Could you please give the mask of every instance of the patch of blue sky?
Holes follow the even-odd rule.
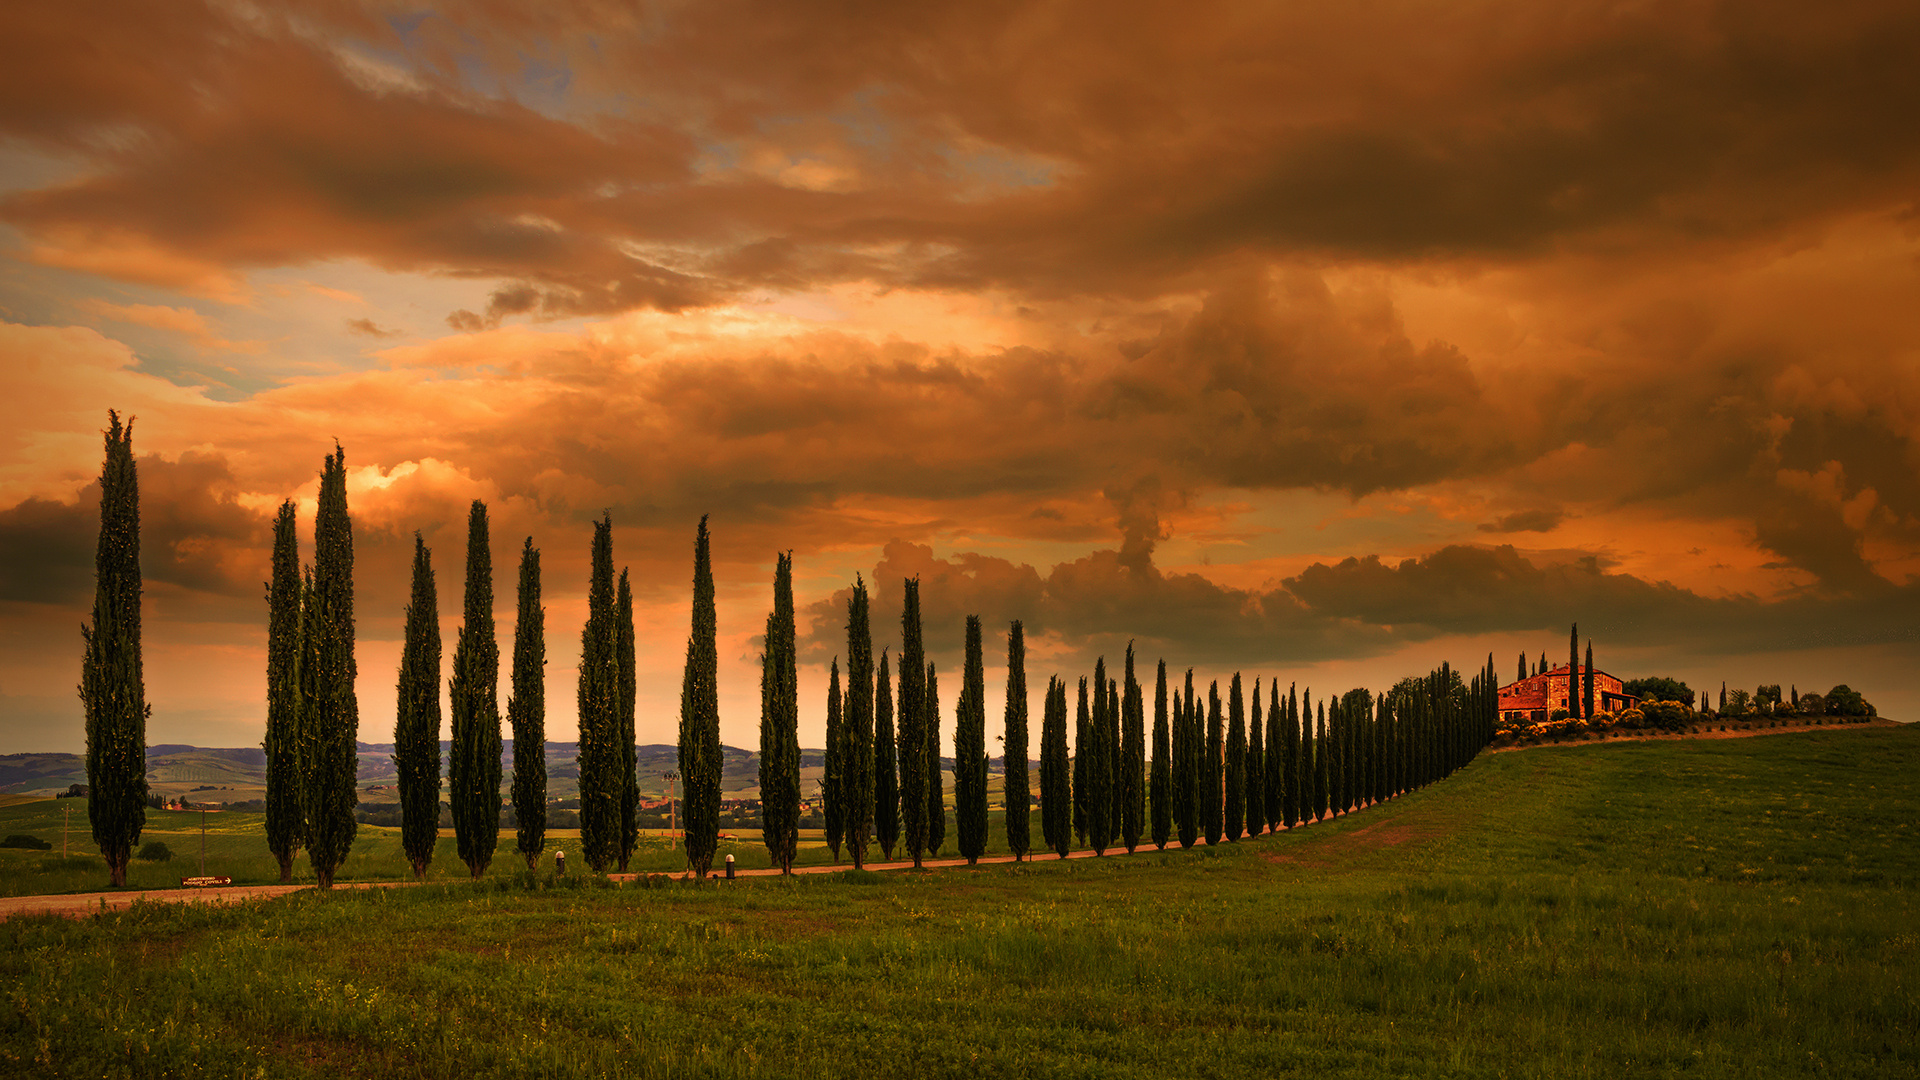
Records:
[[[63,155],[46,153],[19,139],[0,140],[0,194],[43,189],[70,183],[86,175],[88,168],[86,161],[78,155]]]
[[[1051,187],[1058,180],[1059,165],[1040,156],[989,146],[965,149],[949,144],[937,147],[937,152],[946,164],[949,174],[960,181],[970,196],[986,196],[1024,189]]]

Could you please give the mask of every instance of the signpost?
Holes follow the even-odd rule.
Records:
[[[231,878],[226,876],[203,876],[183,877],[180,884],[184,887],[203,887],[232,885]]]

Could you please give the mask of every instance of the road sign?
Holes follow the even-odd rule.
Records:
[[[231,885],[231,878],[227,876],[194,876],[181,878],[182,887],[202,887]]]

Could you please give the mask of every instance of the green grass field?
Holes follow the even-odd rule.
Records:
[[[1447,782],[1347,819],[1218,849],[917,874],[855,874],[611,888],[502,873],[483,883],[296,895],[226,910],[146,904],[77,922],[37,916],[0,924],[6,1002],[0,1069],[37,1075],[965,1076],[1907,1077],[1920,1070],[1920,845],[1915,844],[1920,729],[1878,729],[1725,741],[1619,744],[1484,756]]]

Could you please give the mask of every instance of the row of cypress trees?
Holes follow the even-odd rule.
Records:
[[[1492,660],[1465,682],[1448,664],[1378,695],[1361,688],[1319,703],[1269,680],[1264,705],[1259,678],[1248,693],[1239,672],[1231,677],[1224,702],[1216,681],[1201,704],[1191,670],[1171,693],[1164,659],[1157,667],[1151,758],[1147,753],[1143,695],[1130,643],[1122,682],[1109,676],[1103,656],[1089,679],[1079,679],[1073,755],[1067,751],[1067,682],[1053,675],[1044,697],[1039,753],[1040,813],[1043,844],[1063,857],[1077,841],[1100,854],[1117,845],[1219,843],[1345,813],[1442,778],[1468,761],[1493,737],[1498,685]],[[829,844],[837,861],[844,844],[857,867],[864,865],[870,835],[891,859],[896,822],[904,822],[906,850],[917,868],[939,845],[930,823],[940,819],[937,684],[924,656],[917,579],[904,581],[898,736],[894,738],[887,654],[874,679],[867,587],[858,578],[848,604],[848,681],[843,695],[837,656],[829,672],[825,777],[821,786]],[[977,615],[967,619],[963,682],[954,725],[955,805],[962,854],[972,864],[985,850],[987,808],[981,627]],[[1008,848],[1020,859],[1030,852],[1024,633],[1017,620],[1009,627],[1005,751]]]
[[[457,852],[474,878],[484,874],[498,846],[502,749],[501,716],[497,700],[499,650],[495,636],[489,515],[484,502],[476,500],[470,505],[463,613],[448,690],[452,728],[447,767],[447,787]],[[403,849],[416,878],[423,878],[437,844],[441,786],[440,736],[442,716],[439,680],[441,653],[436,583],[429,549],[417,532],[398,683],[394,753],[401,807]],[[532,869],[544,846],[546,799],[544,752],[544,611],[540,604],[539,552],[528,537],[523,545],[518,576],[518,605],[507,717],[514,739],[513,802],[519,824],[518,849]]]
[[[1050,677],[1043,712],[1039,779],[1043,842],[1064,856],[1077,834],[1100,852],[1118,843],[1194,843],[1202,825],[1210,843],[1347,810],[1447,775],[1492,737],[1496,684],[1490,663],[1466,685],[1445,666],[1376,698],[1362,689],[1320,707],[1320,720],[1273,684],[1263,732],[1257,680],[1249,730],[1238,675],[1231,682],[1224,723],[1217,683],[1209,689],[1204,732],[1190,670],[1183,693],[1169,694],[1165,662],[1159,663],[1149,775],[1142,695],[1129,645],[1123,683],[1096,663],[1091,698],[1082,678],[1075,757],[1066,753],[1066,683]],[[293,502],[277,513],[268,600],[267,835],[285,881],[302,846],[322,887],[329,887],[355,836],[357,700],[354,693],[353,538],[346,497],[344,450],[337,445],[322,467],[312,566],[300,570]],[[858,578],[848,605],[848,685],[843,697],[837,657],[830,682],[826,794],[829,843],[847,846],[857,867],[875,840],[889,859],[901,836],[916,866],[944,842],[937,673],[924,655],[917,579],[905,582],[897,731],[887,652],[874,672],[867,587]],[[85,628],[81,696],[86,712],[92,829],[117,885],[144,823],[146,715],[141,659],[138,485],[128,424],[109,413],[93,620]],[[625,570],[613,585],[610,515],[595,522],[580,675],[582,845],[593,869],[627,865],[637,840],[634,714],[636,691],[631,582]],[[477,878],[497,848],[501,753],[489,527],[485,503],[470,506],[464,615],[454,657],[449,793],[460,855]],[[437,833],[440,762],[439,633],[431,554],[417,534],[394,729],[406,852],[417,876],[429,865]],[[704,876],[717,848],[720,772],[715,601],[706,517],[696,535],[692,614],[681,706],[680,745],[690,866]],[[796,654],[791,553],[779,556],[763,661],[762,786],[766,842],[777,866],[791,870],[799,820]],[[544,846],[544,617],[538,552],[529,537],[522,546],[509,719],[513,729],[518,850],[533,867]],[[976,862],[987,846],[985,694],[980,620],[970,616],[954,734],[956,815],[961,855]],[[1030,852],[1024,633],[1018,621],[1009,628],[1005,726],[1008,843],[1018,858]]]

